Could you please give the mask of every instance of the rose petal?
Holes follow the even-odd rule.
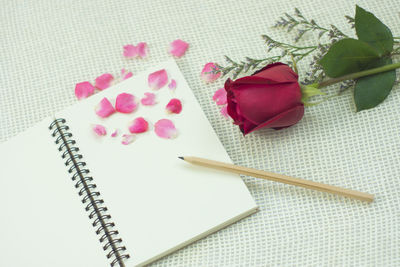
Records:
[[[168,81],[168,77],[167,73],[165,69],[163,69],[149,74],[148,79],[148,83],[149,87],[153,89],[153,90],[157,90],[161,88],[166,85]]]
[[[121,70],[121,74],[122,80],[128,79],[129,78],[133,76],[133,73],[131,72],[126,71],[124,68],[122,69]]]
[[[101,117],[104,118],[108,117],[109,116],[115,112],[115,110],[111,103],[107,98],[103,98],[98,105],[95,110],[96,114]]]
[[[84,81],[86,82],[77,83],[75,87],[75,94],[78,99],[79,100],[83,98],[86,98],[94,93],[94,87],[90,82]]]
[[[172,113],[179,114],[182,110],[182,105],[180,100],[175,98],[174,98],[169,101],[169,102],[166,106],[166,108],[167,112]]]
[[[250,76],[253,76],[263,78],[269,80],[271,84],[272,83],[293,82],[298,82],[298,74],[292,70],[289,66],[283,63],[279,62],[275,62],[275,63],[270,64],[257,71]]]
[[[177,130],[174,125],[172,121],[167,119],[161,119],[155,123],[154,128],[155,132],[159,137],[169,139],[175,138],[177,135]]]
[[[215,92],[213,96],[213,100],[215,101],[217,105],[223,105],[227,104],[227,93],[225,89],[224,88],[220,88]]]
[[[219,69],[214,63],[210,62],[204,65],[202,72],[201,70],[201,77],[204,81],[208,83],[213,82],[220,77],[222,73],[220,72],[216,73],[215,71],[219,70]]]
[[[130,113],[134,111],[137,105],[136,104],[134,100],[135,99],[134,95],[126,93],[122,93],[117,96],[116,101],[115,107],[116,111],[123,113]]]
[[[170,88],[168,89],[175,90],[177,85],[176,83],[176,80],[172,79],[168,86]]]
[[[95,79],[95,87],[100,90],[103,90],[109,87],[110,87],[111,83],[112,82],[114,78],[111,74],[107,73],[105,73]]]
[[[143,58],[147,57],[148,48],[147,43],[143,42],[140,42],[135,46],[131,44],[123,46],[124,50],[123,55],[127,58],[134,58],[138,57]]]
[[[119,129],[115,129],[113,133],[112,132],[111,137],[116,137],[117,136],[119,131],[117,130]]]
[[[155,98],[155,94],[153,93],[147,92],[143,94],[146,94],[144,95],[146,96],[141,99],[141,103],[144,105],[149,106],[156,104]]]
[[[141,42],[136,45],[138,46],[136,46],[139,57],[143,58],[147,57],[148,48],[147,43],[143,42]]]
[[[293,108],[286,111],[278,115],[259,125],[251,129],[244,129],[244,134],[247,134],[251,132],[265,127],[277,129],[276,130],[287,128],[295,124],[302,119],[302,118],[304,114],[304,106],[303,104],[299,104]]]
[[[139,117],[135,119],[134,119],[130,126],[129,127],[129,131],[132,133],[142,133],[147,131],[148,129],[148,123],[143,117]]]
[[[135,140],[135,136],[133,135],[128,134],[124,134],[122,137],[122,142],[121,142],[123,145],[127,145],[131,143]]]
[[[93,126],[93,129],[94,133],[98,135],[99,136],[103,136],[107,134],[105,127],[101,125],[97,124]]]
[[[123,56],[127,58],[134,58],[138,56],[138,51],[137,47],[131,44],[130,44],[123,46],[124,51],[123,52]]]
[[[229,117],[227,109],[227,105],[224,105],[220,110],[221,115],[222,115],[227,119],[229,119]]]
[[[176,39],[178,40],[174,40],[170,45],[169,52],[170,53],[174,56],[179,58],[183,56],[188,48],[189,46],[190,45],[186,42],[179,39]]]

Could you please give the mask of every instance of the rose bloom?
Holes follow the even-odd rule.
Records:
[[[229,115],[239,127],[244,135],[259,129],[264,128],[282,129],[293,125],[300,121],[304,113],[304,106],[301,100],[302,95],[298,81],[298,75],[288,66],[282,63],[273,63],[254,73],[253,75],[241,78],[234,81],[228,79],[225,83],[225,89],[227,92],[227,110]]]

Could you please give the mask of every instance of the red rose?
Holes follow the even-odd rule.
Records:
[[[227,91],[228,113],[233,120],[235,124],[239,125],[240,129],[244,135],[256,130],[263,128],[267,128],[282,129],[293,125],[300,121],[304,113],[304,106],[301,100],[302,95],[298,81],[298,75],[288,66],[282,63],[275,63],[269,65],[249,76],[238,79],[234,81],[228,79],[225,83],[225,90]]]

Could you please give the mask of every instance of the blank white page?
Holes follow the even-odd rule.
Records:
[[[242,179],[236,175],[191,165],[179,159],[178,156],[198,156],[228,162],[230,159],[208,121],[174,61],[171,60],[126,80],[89,98],[56,115],[66,119],[86,161],[109,209],[131,257],[127,262],[129,266],[146,264],[256,211],[257,207]],[[113,104],[118,94],[124,92],[134,94],[138,102],[145,92],[152,92],[156,94],[157,105],[151,106],[138,105],[137,110],[130,114],[116,113],[105,119],[99,118],[93,110],[103,97],[108,97]],[[135,142],[125,146],[121,144],[121,134],[128,133],[128,125],[134,118],[142,116],[151,123],[150,131],[137,135]],[[172,91],[166,86],[156,91],[150,90],[147,84],[148,74],[161,69],[166,69],[170,80],[175,79],[177,83],[176,91]],[[163,118],[172,120],[179,132],[175,139],[163,139],[155,135],[152,124]],[[180,114],[166,114],[165,106],[172,97],[182,100],[183,109]],[[93,124],[103,124],[108,132],[107,136],[96,137],[91,128]],[[113,138],[109,135],[116,129],[120,130],[119,136]]]
[[[110,266],[92,227],[69,174],[48,128],[52,119],[47,119],[14,138],[0,145],[0,197],[1,209],[0,232],[0,266],[24,267],[28,266],[33,267],[69,267],[73,266],[86,267]]]

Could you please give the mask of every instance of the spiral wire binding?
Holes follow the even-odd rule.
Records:
[[[58,150],[62,153],[61,158],[66,159],[65,164],[68,168],[68,172],[72,174],[71,180],[75,182],[75,187],[78,191],[78,194],[81,198],[82,203],[86,205],[85,209],[89,214],[89,219],[92,220],[92,224],[96,229],[96,235],[100,236],[99,240],[102,245],[108,259],[110,259],[110,266],[116,266],[117,263],[120,267],[125,267],[124,260],[125,260],[131,257],[126,252],[126,247],[122,245],[122,239],[118,237],[119,232],[114,229],[115,223],[111,221],[111,216],[107,212],[107,208],[104,204],[104,200],[100,198],[100,193],[96,190],[97,186],[94,182],[93,177],[87,176],[90,172],[86,167],[85,169],[86,163],[82,161],[83,156],[78,153],[80,149],[76,146],[76,141],[72,139],[72,133],[68,132],[69,128],[66,124],[66,120],[62,118],[53,120],[48,129],[53,130],[52,135],[56,139],[55,143],[59,145]]]

